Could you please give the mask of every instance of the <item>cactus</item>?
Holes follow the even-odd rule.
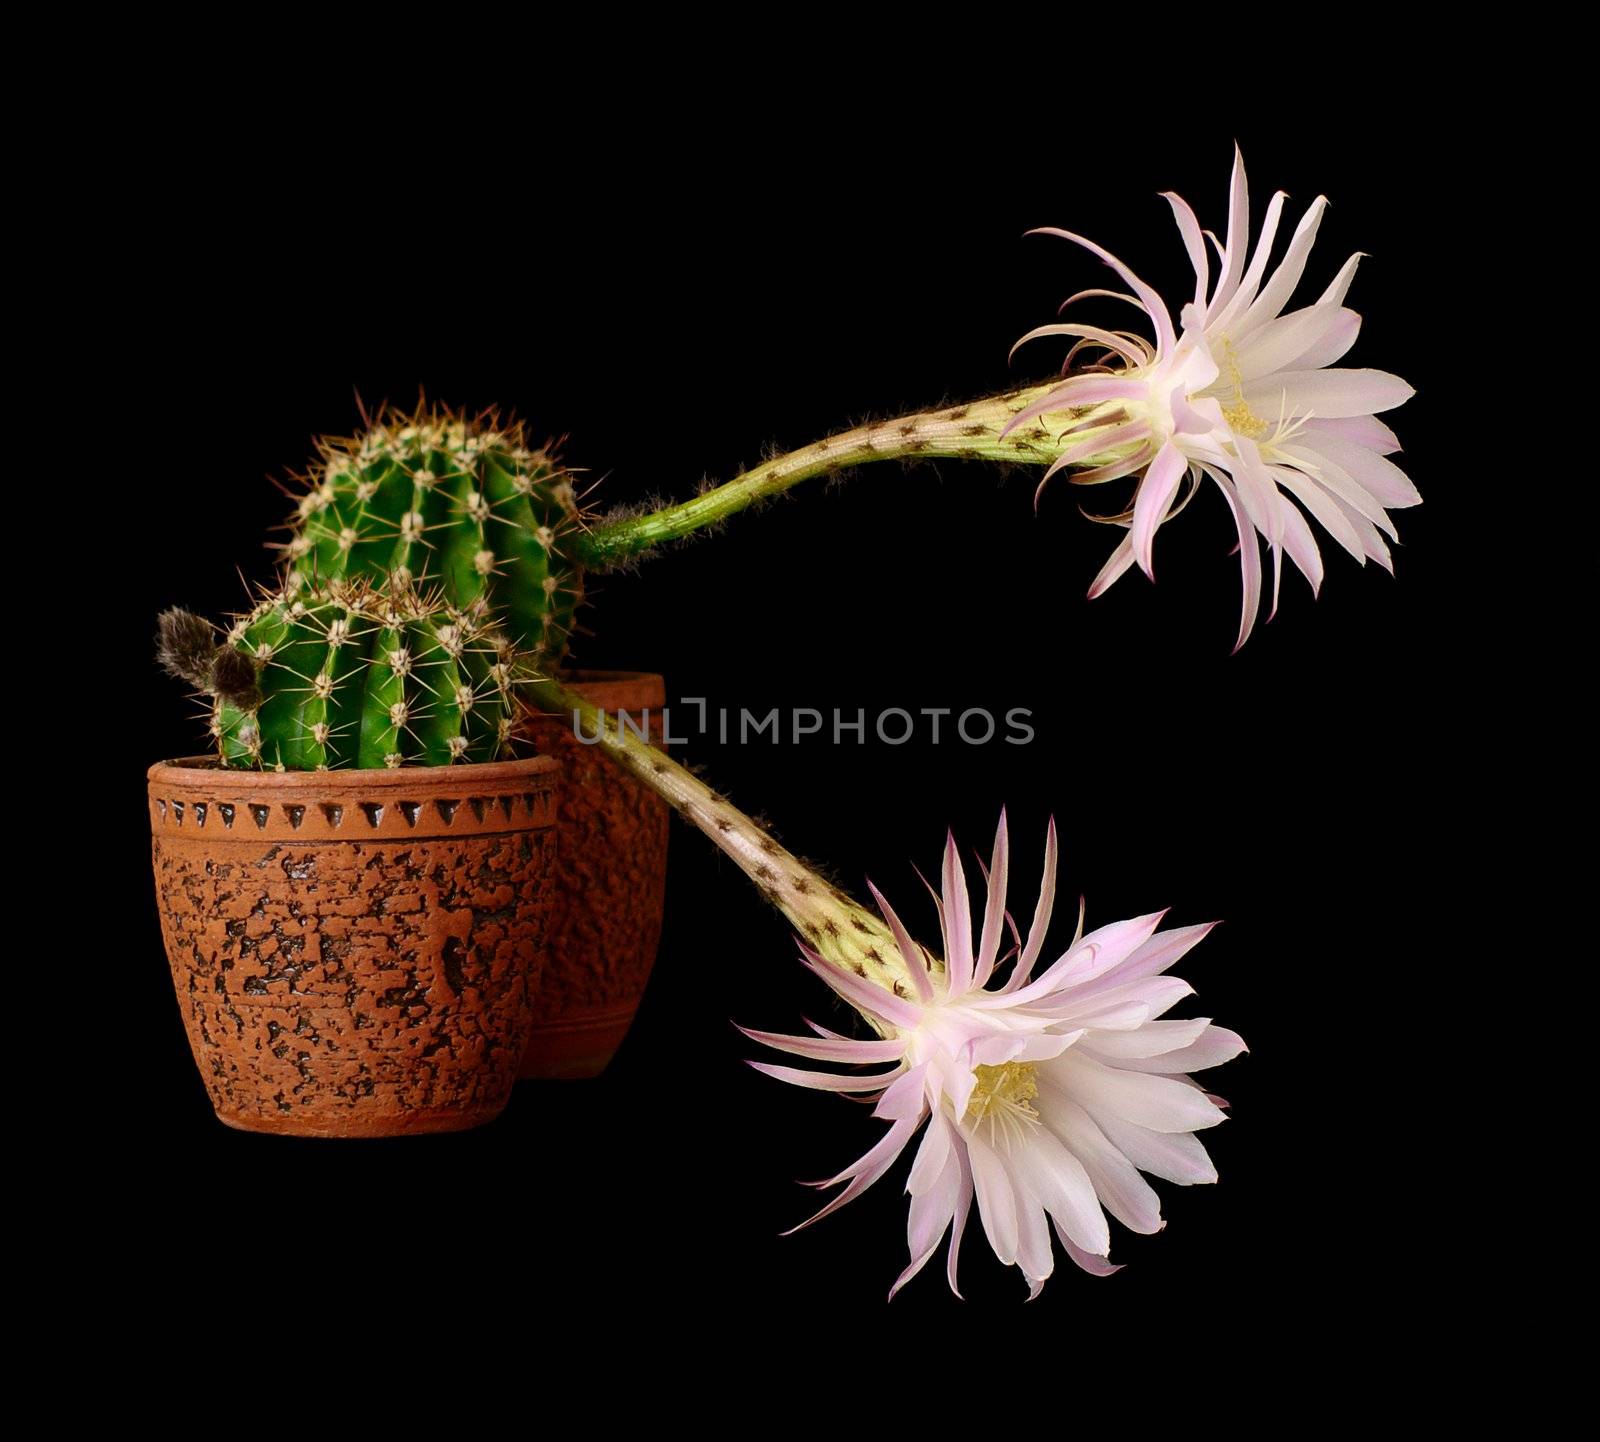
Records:
[[[462,611],[433,592],[391,583],[379,587],[359,578],[310,587],[304,581],[265,596],[235,623],[220,646],[208,622],[177,609],[161,616],[158,651],[165,669],[194,685],[209,698],[211,730],[225,766],[303,770],[494,760],[510,742],[514,713],[512,687],[528,673],[527,663],[481,606]]]
[[[532,665],[553,668],[560,663],[583,592],[582,570],[567,554],[566,541],[584,525],[570,476],[547,448],[529,449],[520,423],[502,426],[492,412],[473,420],[446,410],[420,410],[409,415],[389,410],[361,438],[321,440],[284,549],[289,593],[312,593],[334,581],[358,580],[438,591],[444,602],[464,613],[493,616]]]

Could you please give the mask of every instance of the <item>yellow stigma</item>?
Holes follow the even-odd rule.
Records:
[[[1231,430],[1236,434],[1241,434],[1252,439],[1257,439],[1269,430],[1268,423],[1255,416],[1241,399],[1236,405],[1223,408],[1222,413]]]
[[[1258,439],[1270,429],[1269,423],[1254,415],[1243,399],[1243,381],[1231,341],[1223,337],[1223,345],[1234,398],[1234,404],[1221,407],[1223,418],[1233,432],[1251,439]]]
[[[980,1065],[975,1070],[976,1084],[969,1101],[965,1119],[970,1125],[986,1118],[993,1120],[1008,1120],[1020,1114],[1034,1121],[1038,1121],[1038,1112],[1030,1103],[1038,1094],[1035,1064],[1011,1062],[998,1066]]]

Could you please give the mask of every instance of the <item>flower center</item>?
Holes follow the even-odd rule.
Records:
[[[975,1070],[976,1082],[964,1119],[971,1125],[986,1119],[1007,1126],[1027,1121],[1036,1123],[1039,1119],[1037,1111],[1030,1103],[1038,1094],[1035,1064],[1012,1062],[998,1066],[980,1065]]]

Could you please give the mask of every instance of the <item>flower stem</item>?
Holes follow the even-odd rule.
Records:
[[[878,917],[860,906],[775,841],[752,820],[678,763],[576,692],[554,679],[539,677],[518,687],[525,699],[545,712],[570,716],[577,736],[600,747],[610,759],[656,793],[725,852],[795,927],[809,945],[831,963],[906,997],[911,985],[891,932]]]
[[[763,499],[781,493],[800,481],[875,461],[935,458],[969,458],[1048,466],[1062,450],[1059,421],[1075,412],[1041,415],[1002,439],[1001,433],[1013,416],[1051,389],[1053,384],[1018,389],[977,401],[858,427],[770,460],[694,498],[645,515],[600,522],[572,542],[576,560],[595,570],[623,563],[660,544],[711,526]]]

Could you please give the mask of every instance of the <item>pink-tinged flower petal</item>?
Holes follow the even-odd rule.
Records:
[[[1091,600],[1102,594],[1134,564],[1134,555],[1131,539],[1125,536],[1117,545],[1089,588],[1087,595]]]
[[[1137,1031],[1117,1034],[1096,1034],[1088,1044],[1094,1056],[1124,1066],[1128,1058],[1145,1058],[1188,1048],[1200,1038],[1210,1024],[1207,1018],[1165,1021],[1151,1021]]]
[[[1155,1234],[1163,1228],[1159,1198],[1127,1158],[1107,1138],[1086,1111],[1065,1094],[1047,1086],[1041,1113],[1047,1124],[1082,1165],[1101,1204],[1121,1223],[1139,1234]]]
[[[1266,536],[1273,558],[1272,604],[1268,620],[1276,613],[1281,567],[1285,504],[1279,494],[1253,440],[1236,434],[1234,441],[1238,456],[1232,465],[1232,472],[1239,497],[1253,524]]]
[[[972,1134],[965,1137],[967,1154],[972,1174],[981,1222],[992,1249],[1004,1265],[1015,1264],[1019,1231],[1014,1190],[1001,1159],[985,1142]]]
[[[1319,297],[1318,304],[1342,305],[1349,291],[1359,263],[1365,253],[1357,252],[1347,260],[1323,294]]]
[[[1261,584],[1260,554],[1254,531],[1231,480],[1215,469],[1204,467],[1205,471],[1217,485],[1232,512],[1239,539],[1238,551],[1240,558],[1242,581],[1242,602],[1240,630],[1233,650],[1235,655],[1249,637],[1258,614]]]
[[[1128,1157],[1132,1164],[1146,1173],[1180,1185],[1203,1185],[1217,1182],[1217,1173],[1202,1142],[1189,1132],[1157,1132],[1128,1121],[1109,1111],[1091,1105],[1086,1108],[1109,1141]]]
[[[1222,249],[1223,269],[1208,310],[1208,321],[1219,314],[1237,292],[1243,273],[1249,241],[1249,215],[1247,182],[1240,151],[1236,145],[1230,184],[1229,212],[1226,244]]]
[[[920,868],[913,864],[913,869],[919,880],[927,891],[935,907],[942,934],[942,930],[945,924],[943,903],[939,893],[922,873]]]
[[[891,1287],[886,1300],[891,1303],[898,1293],[921,1272],[937,1247],[940,1238],[936,1237],[933,1245],[919,1255],[914,1255],[912,1262],[904,1269]],[[921,1206],[930,1205],[925,1198],[914,1198],[911,1205],[913,1210]]]
[[[1336,465],[1386,508],[1403,508],[1420,504],[1422,499],[1414,484],[1393,462],[1369,448],[1332,434],[1302,436],[1303,448]]]
[[[1254,414],[1276,416],[1285,404],[1289,417],[1311,414],[1322,419],[1370,415],[1400,406],[1415,393],[1414,388],[1397,376],[1379,370],[1334,368],[1318,370],[1284,371],[1243,387],[1242,398]]]
[[[1289,369],[1294,362],[1339,327],[1342,315],[1356,316],[1335,306],[1312,306],[1277,318],[1264,324],[1248,340],[1235,344],[1234,359],[1242,382],[1258,380],[1276,371]]]
[[[1276,483],[1298,499],[1331,536],[1364,566],[1367,557],[1359,536],[1336,501],[1314,480],[1289,467],[1274,466],[1269,469]]]
[[[1196,277],[1194,305],[1204,307],[1209,279],[1209,264],[1202,231],[1191,207],[1179,196],[1172,192],[1164,192],[1163,197],[1169,202]]]
[[[987,879],[987,890],[983,926],[979,943],[974,974],[974,987],[984,988],[992,975],[1003,935],[1009,870],[1009,846],[1006,814],[1003,808],[998,826]]]
[[[926,1114],[928,1107],[924,1085],[928,1069],[925,1063],[908,1069],[887,1087],[874,1109],[874,1116],[887,1120],[915,1120]]]
[[[1102,1277],[1111,1275],[1123,1269],[1123,1264],[1111,1264],[1107,1258],[1087,1252],[1075,1245],[1052,1218],[1055,1234],[1072,1261],[1081,1269],[1089,1274]]]
[[[924,955],[886,899],[869,880],[867,884],[870,894],[890,928],[920,1001],[925,1005],[934,999],[934,991]]]
[[[866,1092],[878,1090],[902,1074],[898,1068],[891,1072],[867,1076],[841,1075],[813,1071],[757,1061],[747,1061],[747,1065],[764,1074],[779,1080],[811,1089],[844,1092]]]
[[[1287,368],[1298,370],[1311,370],[1331,366],[1340,359],[1351,349],[1359,335],[1362,324],[1360,314],[1347,308],[1339,308],[1335,324],[1302,354],[1289,362]]]
[[[1242,1037],[1226,1028],[1208,1026],[1195,1044],[1169,1052],[1146,1057],[1119,1059],[1115,1064],[1131,1070],[1168,1074],[1186,1074],[1223,1064],[1247,1050]],[[1102,1037],[1096,1036],[1095,1053],[1103,1054]]]
[[[1036,1008],[1063,1026],[1100,1028],[1116,1017],[1125,1006],[1137,1005],[1148,1009],[1147,1016],[1152,1019],[1161,1016],[1175,1004],[1193,994],[1193,989],[1183,978],[1158,976],[1105,988],[1099,980],[1060,994],[1038,1004]]]
[[[1334,497],[1360,538],[1366,555],[1374,560],[1392,575],[1393,563],[1387,546],[1375,526],[1342,498]]]
[[[1313,418],[1303,424],[1303,433],[1309,444],[1315,444],[1311,437],[1319,435],[1333,435],[1381,454],[1400,452],[1402,448],[1397,436],[1385,423],[1374,416],[1360,416],[1341,418]]]
[[[899,998],[886,989],[828,963],[814,951],[801,944],[802,962],[818,975],[834,990],[859,1010],[900,1027],[915,1027],[920,1017],[920,1008]]]
[[[1315,596],[1319,594],[1323,578],[1323,562],[1315,539],[1304,517],[1294,507],[1281,507],[1284,525],[1284,549],[1306,577]]]
[[[995,1032],[972,1037],[957,1053],[960,1063],[975,1069],[982,1066],[999,1067],[1017,1059],[1027,1039],[1026,1033],[1012,1030],[1000,1030]],[[1035,1024],[1042,1028],[1048,1025],[1048,1020],[1038,1020]]]
[[[1127,293],[1103,288],[1087,288],[1074,293],[1061,303],[1058,309],[1058,315],[1064,312],[1067,308],[1081,300],[1091,298],[1109,298],[1121,300],[1130,304],[1142,312],[1146,309],[1136,297]]]
[[[930,1191],[940,1182],[951,1162],[953,1128],[941,1112],[935,1112],[931,1118],[915,1157],[907,1181],[907,1192],[914,1196],[922,1195]]]
[[[1325,490],[1394,538],[1394,527],[1381,502],[1328,456],[1298,445],[1285,445],[1282,451],[1304,469],[1312,473],[1313,477]]]
[[[1085,1035],[1084,1029],[1044,1032],[1043,1027],[1057,1023],[1057,1018],[1041,1015],[1032,1023],[1041,1029],[1031,1034],[1025,1031],[1007,1032],[975,1039],[969,1054],[972,1066],[1002,1066],[1011,1062],[1026,1063],[1054,1059]],[[1148,1014],[1148,1006],[1142,1009]]]
[[[1096,1001],[1082,1001],[1074,1004],[1069,1013],[1073,1022],[1084,1030],[1092,1030],[1095,1035],[1135,1031],[1149,1022],[1152,1016],[1152,1008],[1149,1002],[1125,999],[1115,1003],[1103,1003]]]
[[[844,1175],[854,1174],[848,1186],[825,1206],[803,1222],[781,1234],[785,1236],[793,1235],[838,1210],[860,1195],[884,1175],[898,1157],[914,1132],[917,1123],[913,1121],[896,1121],[885,1136]]]
[[[801,1017],[807,1028],[820,1037],[836,1040],[849,1040],[841,1033],[831,1029],[809,1018]]]
[[[900,1275],[889,1292],[889,1301],[926,1265],[954,1217],[964,1183],[962,1169],[946,1150],[948,1164],[941,1174],[925,1192],[913,1195],[909,1210],[907,1234],[911,1263]]]
[[[734,1023],[738,1030],[755,1042],[785,1052],[818,1060],[869,1063],[896,1060],[904,1053],[904,1040],[872,1040],[808,1038],[749,1029]]]
[[[950,1115],[957,1117],[965,1116],[977,1083],[976,1071],[963,1067],[959,1067],[946,1074],[941,1073],[939,1080],[942,1096],[950,1102]]]
[[[1168,399],[1173,418],[1176,435],[1203,436],[1221,428],[1225,423],[1220,405],[1214,397],[1199,397],[1192,402],[1174,390]]]
[[[1048,824],[1040,892],[1026,943],[1023,947],[1011,976],[1000,990],[1006,993],[1014,992],[1030,979],[1033,968],[1042,949],[1053,912],[1056,883],[1058,855],[1057,830],[1052,816]]]
[[[1135,951],[1120,966],[1097,979],[1099,986],[1121,985],[1159,975],[1180,960],[1216,927],[1217,921],[1175,928],[1155,934]]]
[[[1188,467],[1187,457],[1169,440],[1157,454],[1137,491],[1130,531],[1130,538],[1135,558],[1146,575],[1153,580],[1153,540],[1156,529],[1165,518]]]
[[[1098,1117],[1101,1110],[1157,1132],[1190,1132],[1216,1125],[1225,1119],[1224,1113],[1195,1089],[1165,1077],[1129,1071],[1098,1063],[1074,1049],[1052,1062],[1041,1065],[1060,1086]]]
[[[1017,1263],[1029,1286],[1029,1301],[1035,1300],[1054,1269],[1054,1258],[1051,1246],[1049,1224],[1045,1210],[1035,1198],[1019,1192],[1017,1196],[1018,1236]]]
[[[947,1259],[947,1281],[952,1292],[959,1298],[960,1294],[957,1282],[957,1275],[960,1246],[973,1201],[975,1188],[967,1148],[962,1145],[954,1145],[951,1152],[961,1168],[961,1182],[958,1192],[956,1209],[951,1230]]]
[[[972,989],[974,972],[970,903],[966,880],[953,834],[948,832],[942,870],[942,892],[945,952],[948,982],[947,995],[952,998],[963,996]]]
[[[1281,546],[1283,521],[1281,500],[1255,442],[1248,437],[1236,436],[1233,441],[1239,454],[1231,472],[1241,501],[1252,522],[1274,548]]]
[[[1167,908],[1106,925],[1087,934],[1045,974],[1058,987],[1078,987],[1117,967],[1147,942],[1167,914]]]
[[[1222,310],[1208,316],[1207,330],[1209,334],[1230,333],[1233,326],[1248,310],[1255,299],[1268,261],[1286,197],[1284,192],[1279,191],[1274,194],[1269,204],[1262,230],[1249,264],[1237,291]]]
[[[1008,354],[1008,361],[1014,358],[1018,349],[1036,339],[1059,336],[1070,336],[1093,341],[1118,355],[1130,365],[1140,365],[1149,361],[1148,352],[1136,350],[1127,337],[1098,327],[1073,323],[1055,323],[1037,327],[1018,338]]]
[[[1124,460],[1096,468],[1082,471],[1074,478],[1074,483],[1082,485],[1099,484],[1122,478],[1142,471],[1154,457],[1154,444],[1147,444]]]
[[[1273,566],[1271,605],[1268,618],[1269,622],[1275,617],[1279,605],[1284,548],[1281,536],[1279,542],[1271,547]],[[1281,521],[1286,521],[1289,507],[1281,507]]]
[[[1318,195],[1302,218],[1280,263],[1233,331],[1235,342],[1241,341],[1267,322],[1277,317],[1289,300],[1300,281],[1327,203],[1326,198]]]
[[[1073,232],[1051,227],[1039,227],[1027,233],[1032,234],[1046,234],[1065,239],[1090,251],[1116,272],[1136,295],[1150,317],[1155,329],[1159,355],[1169,354],[1177,342],[1171,319],[1164,302],[1156,291],[1141,280],[1117,258],[1097,244]]]
[[[1082,1163],[1048,1127],[1031,1128],[1024,1143],[1013,1145],[1004,1156],[1010,1170],[1030,1195],[1036,1198],[1077,1245],[1090,1252],[1104,1256],[1109,1250],[1109,1228],[1094,1186]]]

